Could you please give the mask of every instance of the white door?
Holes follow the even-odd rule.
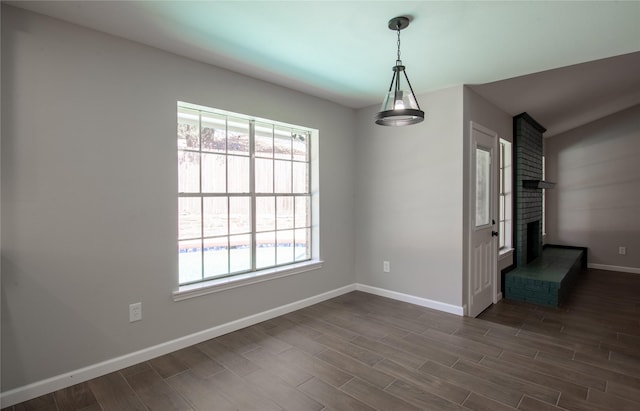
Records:
[[[495,198],[497,194],[496,187],[498,168],[497,162],[498,138],[496,133],[475,123],[471,122],[471,127],[470,202],[470,231],[469,281],[468,316],[475,317],[492,304],[497,293],[497,235]]]

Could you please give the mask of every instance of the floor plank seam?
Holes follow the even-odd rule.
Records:
[[[117,378],[101,378],[98,383],[87,382],[87,387],[51,393],[8,411],[46,406],[56,410],[68,409],[70,403],[86,402],[85,394],[93,396],[92,409],[105,409],[120,405],[145,409],[183,410],[189,406],[195,411],[226,408],[210,407],[217,395],[233,409],[243,408],[245,392],[249,401],[266,401],[265,409],[304,409],[345,411],[347,406],[382,409],[393,404],[412,409],[458,409],[462,407],[489,410],[523,409],[591,410],[596,409],[640,409],[640,301],[625,289],[640,287],[640,276],[622,280],[614,273],[600,276],[587,273],[576,286],[576,293],[559,309],[503,300],[482,313],[479,319],[460,317],[360,292],[349,293],[336,298],[116,372]],[[304,397],[313,406],[291,407]],[[239,383],[237,392],[223,392],[234,383]],[[282,394],[270,392],[273,387],[283,388]],[[346,402],[329,398],[334,394]]]

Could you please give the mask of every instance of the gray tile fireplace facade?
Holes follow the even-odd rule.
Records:
[[[543,152],[543,133],[547,130],[526,113],[514,117],[514,130],[515,174],[514,178],[515,184],[514,224],[515,258],[514,262],[517,267],[522,267],[542,253],[542,189],[528,187],[526,183],[543,180],[543,166],[542,162]]]
[[[546,246],[543,254],[543,189],[552,188],[554,184],[543,180],[543,134],[546,130],[525,112],[514,118],[514,198],[514,236],[515,250],[514,267],[503,276],[503,294],[505,298],[556,307],[560,306],[566,299],[579,274],[586,266],[586,249],[562,245]]]

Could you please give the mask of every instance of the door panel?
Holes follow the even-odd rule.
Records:
[[[496,133],[472,122],[471,127],[471,140],[470,229],[468,300],[468,315],[474,317],[492,304],[496,295],[497,271],[496,203],[497,187],[497,155],[498,139]]]

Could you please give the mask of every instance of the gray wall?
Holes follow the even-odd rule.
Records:
[[[588,247],[589,263],[614,267],[625,267],[640,272],[640,105],[545,140],[546,180],[557,182],[556,187],[546,193],[547,243]],[[627,246],[627,256],[618,255],[618,246]]]
[[[513,124],[512,117],[484,98],[477,93],[469,86],[465,86],[464,102],[465,130],[465,141],[470,142],[470,134],[469,121],[473,121],[497,133],[499,138],[513,143]],[[512,265],[514,260],[512,251],[499,258],[498,263],[498,272]],[[465,148],[465,159],[464,164],[469,164],[469,148],[467,144]],[[465,224],[469,224],[467,219],[470,213],[465,213]],[[470,206],[468,198],[465,202]],[[466,257],[469,252],[464,252]],[[465,175],[469,175],[467,170]],[[467,284],[465,281],[465,288]],[[465,290],[465,296],[467,291]]]
[[[334,289],[354,283],[354,203],[355,113],[351,109],[154,49],[3,5],[2,16],[2,264],[2,392],[38,381]],[[177,289],[176,218],[177,210],[176,101],[180,100],[320,129],[321,255],[326,262],[323,269],[179,302],[172,302],[171,293]],[[143,301],[143,321],[128,323],[128,304]]]
[[[419,101],[426,114],[424,123],[404,128],[377,127],[372,120],[380,106],[374,106],[358,111],[356,211],[356,276],[359,283],[415,296],[460,307],[467,305],[468,245],[468,188],[469,172],[467,168],[471,120],[497,132],[500,137],[512,141],[512,118],[468,87],[458,86],[418,96]],[[383,273],[383,260],[391,261],[391,273]],[[511,265],[510,257],[500,263]]]
[[[424,123],[403,128],[381,127],[372,122],[379,105],[358,111],[356,190],[356,276],[359,283],[458,306],[463,306],[462,285],[463,261],[463,123],[463,87],[460,86],[416,96],[426,114]],[[391,273],[383,273],[383,259],[391,262]]]
[[[120,39],[3,5],[2,47],[2,223],[2,392],[35,382],[357,282],[457,306],[466,305],[468,177],[469,121],[475,121],[511,141],[511,118],[465,86],[459,86],[418,96],[428,118],[423,124],[400,129],[375,126],[372,120],[378,106],[354,111],[326,101]],[[175,303],[170,294],[177,288],[175,111],[177,99],[320,129],[321,253],[324,269]],[[128,323],[128,303],[143,301],[144,320],[133,324]],[[391,273],[382,274],[382,260],[391,261]]]

